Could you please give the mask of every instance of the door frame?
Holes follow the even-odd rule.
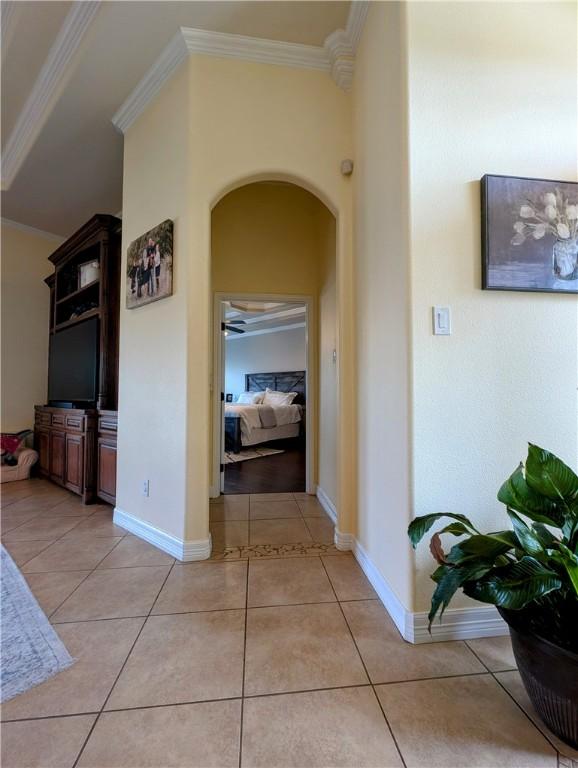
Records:
[[[282,302],[303,304],[306,309],[306,321],[305,336],[307,365],[306,370],[306,481],[305,485],[306,493],[316,495],[315,472],[315,451],[317,436],[314,432],[317,415],[318,399],[316,375],[317,336],[317,310],[315,297],[308,295],[233,292],[213,292],[213,375],[210,389],[211,395],[212,422],[212,452],[210,490],[210,497],[214,498],[220,496],[220,469],[224,439],[224,404],[221,400],[221,392],[224,392],[225,367],[224,362],[224,339],[221,328],[222,316],[222,302],[227,301]]]

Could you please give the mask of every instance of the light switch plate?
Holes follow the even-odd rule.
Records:
[[[434,335],[451,335],[451,311],[449,306],[433,306],[432,311],[433,331]]]

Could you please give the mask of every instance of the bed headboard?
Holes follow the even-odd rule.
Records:
[[[287,372],[253,373],[245,374],[245,391],[263,391],[267,388],[275,391],[284,392],[297,392],[298,394],[294,401],[295,404],[305,405],[306,401],[306,371],[291,371]]]

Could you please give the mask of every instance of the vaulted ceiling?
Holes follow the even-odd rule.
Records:
[[[94,213],[116,213],[122,208],[122,167],[123,139],[110,120],[171,40],[180,26],[321,47],[330,33],[346,26],[350,2],[331,2],[268,0],[256,2],[171,2],[121,2],[17,2],[10,0],[2,3],[2,217],[66,237]]]

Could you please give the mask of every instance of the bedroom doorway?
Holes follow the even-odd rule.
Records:
[[[312,308],[311,297],[242,295],[217,294],[215,298],[215,316],[218,369],[217,379],[220,383],[221,405],[218,423],[218,435],[214,434],[220,468],[220,492],[225,495],[236,494],[286,494],[307,492],[311,476],[312,438],[308,393],[310,389],[312,365],[308,357],[313,353],[308,343],[308,329]]]

